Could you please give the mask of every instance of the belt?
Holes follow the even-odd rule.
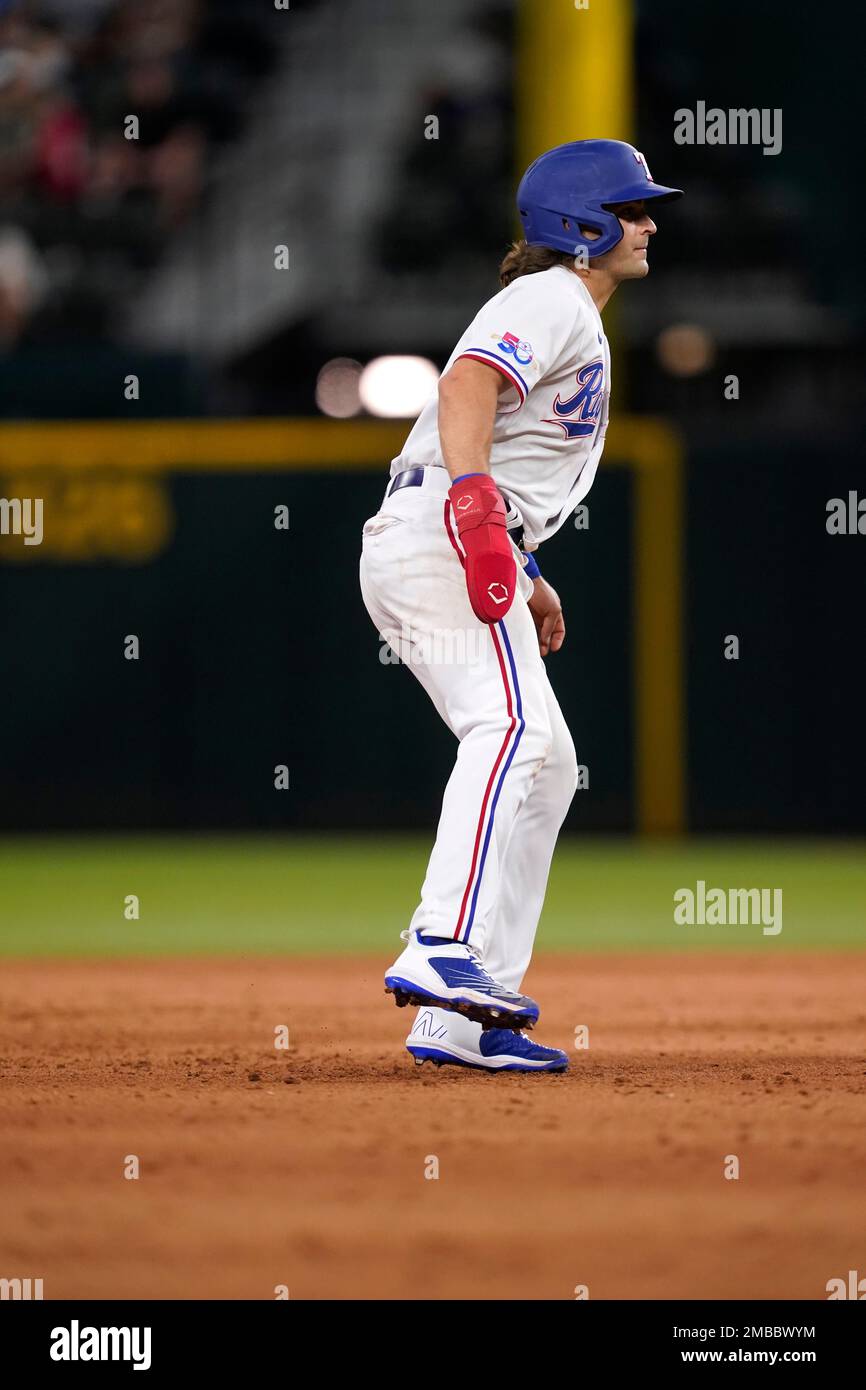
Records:
[[[404,487],[422,485],[426,470],[425,466],[418,466],[400,472],[391,480],[386,491],[386,497],[390,497],[397,490]]]
[[[428,468],[424,466],[417,466],[400,472],[392,479],[387,488],[385,496],[390,497],[393,493],[402,488],[422,485]],[[524,536],[522,523],[519,523],[508,529],[508,534],[517,546],[522,549]],[[511,505],[507,497],[503,493],[503,498],[507,508]],[[436,471],[440,471],[437,466]]]

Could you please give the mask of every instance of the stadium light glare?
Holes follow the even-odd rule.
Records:
[[[428,359],[416,356],[385,356],[374,359],[364,368],[360,381],[360,396],[362,404],[371,415],[390,418],[413,418],[419,414],[435,388],[439,374],[435,364]]]
[[[363,369],[361,363],[349,358],[336,358],[326,363],[318,373],[315,395],[316,404],[322,413],[333,418],[345,419],[358,415],[362,409],[359,391],[359,382]]]
[[[698,375],[706,371],[715,360],[716,346],[712,336],[702,326],[684,323],[669,326],[659,334],[656,343],[656,354],[661,365],[671,375],[684,378]]]

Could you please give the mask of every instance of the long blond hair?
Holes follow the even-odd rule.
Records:
[[[560,264],[571,267],[574,263],[574,257],[568,253],[543,246],[530,246],[524,239],[514,242],[502,261],[499,270],[500,283],[503,288],[521,276],[542,272]]]

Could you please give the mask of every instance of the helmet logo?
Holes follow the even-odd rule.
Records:
[[[639,150],[632,150],[633,154],[637,162],[641,165],[645,172],[647,180],[651,182],[652,178],[645,156]]]

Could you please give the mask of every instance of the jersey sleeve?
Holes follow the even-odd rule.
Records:
[[[532,389],[552,367],[568,342],[574,328],[577,310],[574,299],[549,285],[539,285],[535,275],[520,278],[484,305],[462,339],[454,359],[467,358],[488,364],[505,376],[513,388],[501,403],[510,413],[520,409]]]

